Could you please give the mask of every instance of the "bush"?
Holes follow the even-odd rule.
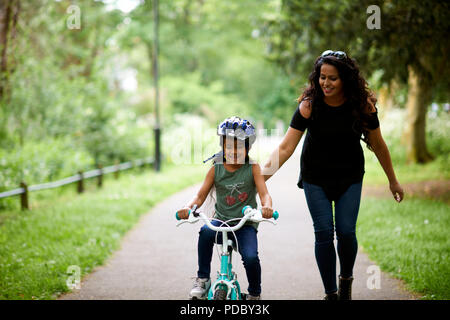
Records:
[[[50,140],[26,142],[22,148],[6,149],[0,149],[0,191],[10,190],[19,187],[21,181],[25,181],[29,185],[42,183],[56,180],[73,175],[80,170],[85,170],[92,167],[94,163],[93,158],[86,151],[75,146],[73,142],[67,138],[62,138]],[[0,207],[8,206],[10,202],[10,197],[5,199],[0,199]]]
[[[428,114],[427,125],[426,129],[427,135],[427,143],[429,147],[431,153],[437,156],[445,156],[447,160],[450,153],[450,142],[449,138],[450,128],[450,113],[443,110],[431,110]]]

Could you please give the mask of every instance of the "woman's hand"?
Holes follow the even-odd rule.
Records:
[[[189,215],[189,211],[192,210],[188,207],[186,206],[176,212],[178,212],[178,217],[181,219],[188,219]]]
[[[401,186],[398,181],[394,181],[396,182],[390,183],[390,189],[394,197],[394,198],[397,202],[401,202],[404,196],[404,192],[402,187]]]
[[[261,209],[261,211],[263,218],[268,219],[272,218],[273,214],[273,209],[271,207],[263,206]]]
[[[390,182],[389,186],[394,198],[397,202],[401,202],[404,196],[404,192],[402,186],[398,183],[392,164],[392,162],[389,151],[383,138],[381,134],[380,126],[373,130],[369,130],[369,140],[374,152],[380,163],[387,177]]]

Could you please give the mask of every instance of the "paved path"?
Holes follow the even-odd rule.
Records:
[[[115,252],[105,265],[96,269],[82,280],[80,289],[64,295],[60,299],[187,299],[197,268],[197,242],[200,223],[192,225],[185,224],[177,228],[173,213],[191,198],[199,185],[189,188],[172,196],[152,209],[149,213],[143,216],[139,222],[124,238],[121,249]],[[258,236],[259,242],[259,251],[262,268],[262,299],[323,299],[323,288],[314,256],[314,236],[311,218],[308,211],[303,191],[297,188],[296,183],[298,172],[298,149],[296,157],[292,157],[268,183],[268,187],[273,199],[274,206],[281,214],[276,226],[266,223],[260,224]],[[374,265],[360,249],[354,270],[353,299],[393,299],[397,300],[414,299],[414,295],[406,291],[400,281],[390,278],[387,274],[381,273],[381,289],[367,289],[367,280],[372,275],[367,273],[368,266]],[[248,285],[240,257],[238,254],[234,260],[238,277],[245,293]],[[214,251],[211,276],[214,277],[219,265],[216,251]]]

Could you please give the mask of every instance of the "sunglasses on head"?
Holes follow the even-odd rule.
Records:
[[[343,59],[348,57],[347,56],[345,52],[341,51],[325,50],[321,55],[321,57],[333,56],[339,59]]]

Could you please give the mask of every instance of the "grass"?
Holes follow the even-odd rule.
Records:
[[[450,224],[449,208],[447,204],[431,200],[417,199],[407,199],[399,204],[390,199],[367,198],[362,202],[358,222],[358,238],[360,245],[369,256],[381,269],[406,282],[408,288],[421,294],[423,299],[450,299],[450,239],[448,235]]]
[[[0,215],[0,299],[55,299],[59,294],[69,291],[66,282],[69,276],[68,268],[74,265],[80,267],[81,277],[100,265],[119,247],[122,236],[137,223],[140,216],[145,213],[153,206],[171,194],[203,179],[206,168],[202,166],[176,166],[169,167],[165,166],[162,173],[136,171],[122,174],[119,180],[105,178],[103,189],[97,189],[94,181],[89,184],[85,193],[81,195],[76,194],[73,185],[62,189],[32,194],[31,201],[32,210],[23,212],[19,210],[2,211]]]

